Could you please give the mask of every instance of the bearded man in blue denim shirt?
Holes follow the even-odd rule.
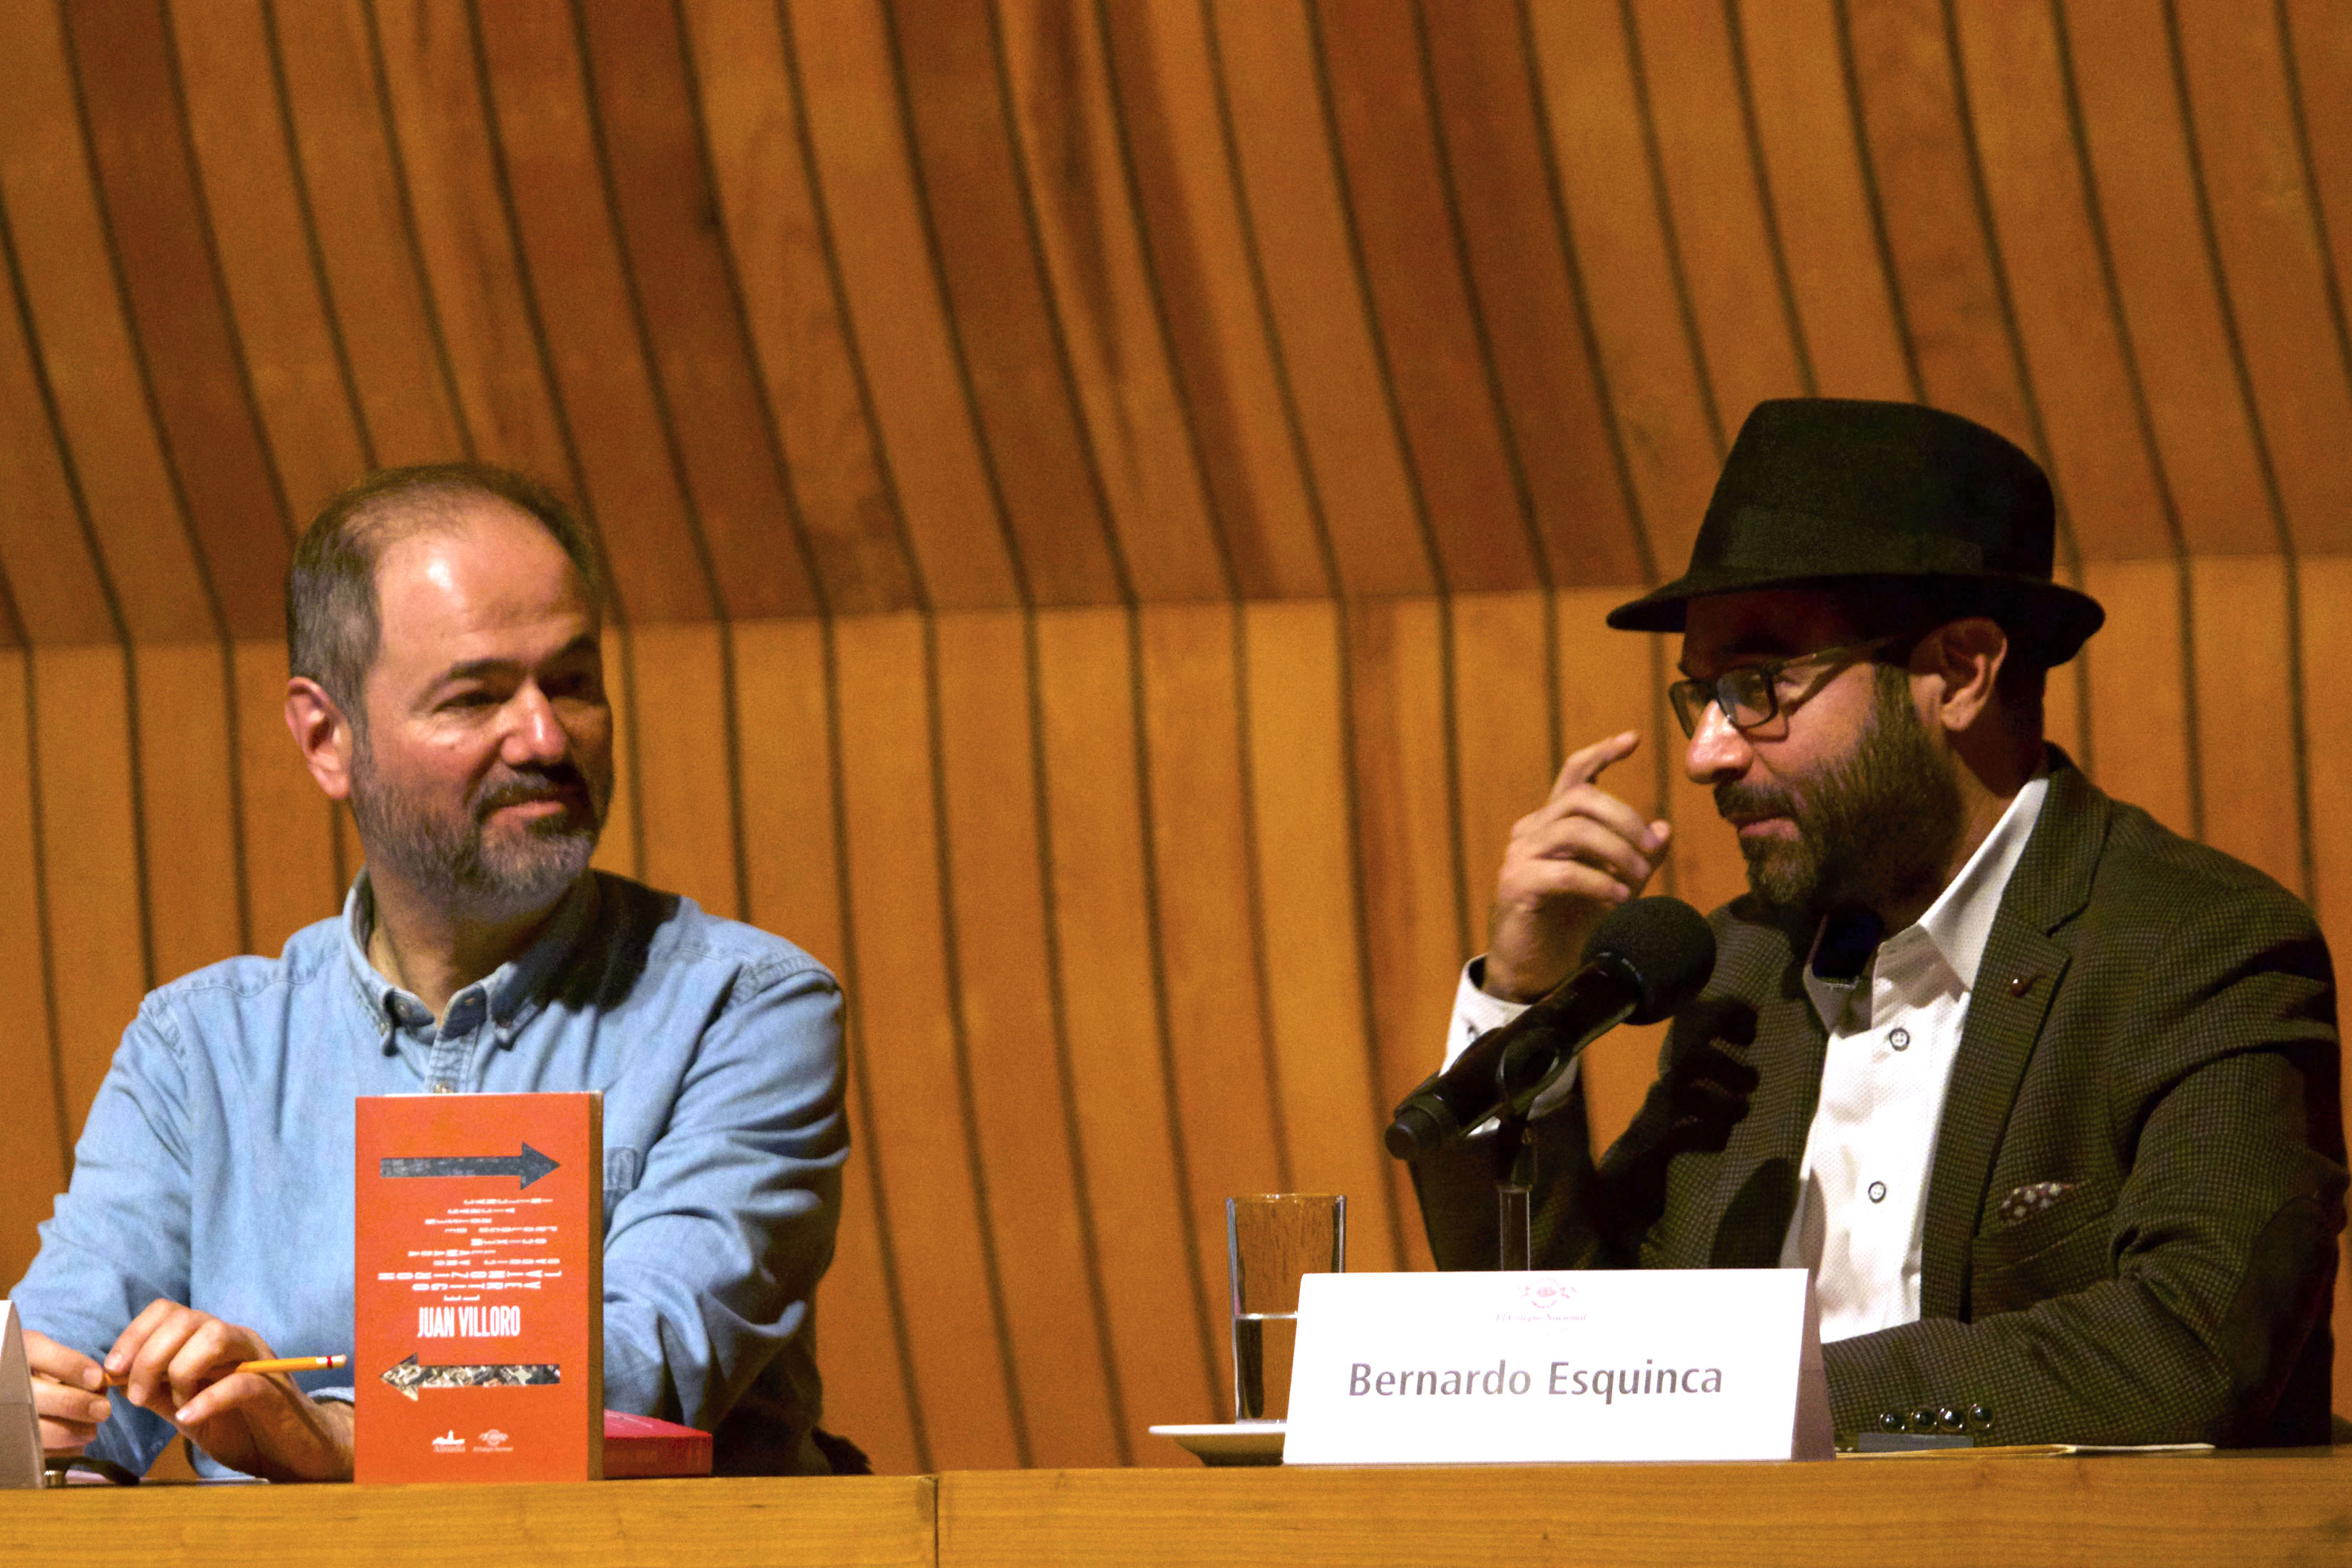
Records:
[[[820,964],[787,942],[588,866],[612,793],[612,715],[603,683],[597,573],[587,536],[562,505],[518,476],[467,464],[375,475],[331,502],[299,544],[289,583],[288,723],[320,788],[351,805],[367,859],[340,917],[296,932],[278,959],[236,958],[181,979],[147,997],[91,1107],[67,1192],[14,1299],[25,1322],[45,1446],[145,1468],[176,1431],[201,1450],[200,1466],[280,1479],[349,1479],[353,1464],[349,1381],[382,1369],[284,1375],[235,1372],[241,1361],[352,1347],[353,1098],[362,1094],[602,1090],[606,1144],[605,1404],[711,1429],[720,1470],[824,1472],[811,1313],[814,1288],[831,1257],[845,1155],[836,984]]]

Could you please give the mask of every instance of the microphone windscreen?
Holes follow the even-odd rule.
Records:
[[[1606,916],[1586,946],[1585,963],[1612,957],[1632,972],[1641,988],[1641,1005],[1627,1021],[1643,1025],[1668,1017],[1695,997],[1711,974],[1716,956],[1715,937],[1704,916],[1687,903],[1670,897],[1655,896],[1631,900]]]

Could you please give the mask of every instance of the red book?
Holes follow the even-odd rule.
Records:
[[[710,1433],[647,1416],[609,1410],[604,1412],[604,1477],[608,1479],[671,1477],[708,1477],[712,1470],[712,1438]]]
[[[594,1093],[362,1097],[356,1101],[354,1385],[357,1481],[366,1482],[587,1480],[602,1474],[602,1098]]]

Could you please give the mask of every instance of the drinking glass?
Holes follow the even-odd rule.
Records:
[[[1344,1272],[1346,1198],[1337,1194],[1267,1194],[1228,1198],[1227,1210],[1236,1421],[1281,1421],[1286,1415],[1296,1340],[1299,1282],[1304,1273]]]

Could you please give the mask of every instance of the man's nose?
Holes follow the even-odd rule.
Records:
[[[534,684],[526,684],[509,702],[509,721],[502,751],[509,763],[553,761],[562,758],[570,749],[571,740],[544,693]]]
[[[1685,771],[1692,782],[1705,785],[1744,773],[1754,758],[1747,737],[1730,723],[1719,704],[1711,700],[1702,710],[1696,729],[1685,747]]]

